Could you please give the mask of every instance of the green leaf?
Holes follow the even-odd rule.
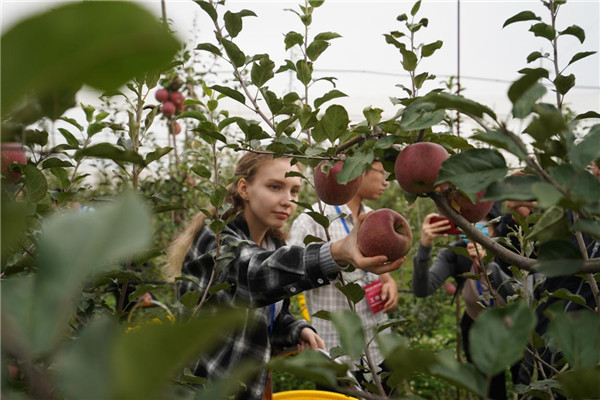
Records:
[[[593,399],[600,398],[600,367],[596,366],[589,366],[591,367],[578,368],[559,374],[556,378],[560,383],[562,389],[566,392],[567,398],[577,400]]]
[[[171,147],[162,147],[162,148],[155,149],[157,150],[151,152],[146,155],[145,164],[148,165],[154,161],[158,160],[168,153],[174,149]]]
[[[506,177],[501,181],[497,181],[488,186],[482,201],[502,201],[506,200],[525,201],[532,201],[536,199],[536,197],[532,191],[532,185],[542,182],[540,178],[534,175],[512,175]]]
[[[43,354],[61,341],[69,328],[68,322],[74,313],[82,285],[89,277],[91,273],[106,269],[109,264],[121,261],[126,257],[142,251],[149,244],[152,230],[150,215],[147,207],[131,194],[127,194],[114,204],[96,207],[94,212],[83,213],[77,211],[56,215],[47,219],[43,224],[38,249],[39,253],[38,266],[39,272],[35,278],[35,296],[32,292],[33,304],[27,315],[28,322],[24,331],[26,337],[30,338],[35,354]]]
[[[345,184],[356,178],[362,174],[368,166],[372,164],[374,160],[374,155],[372,150],[365,150],[367,151],[356,152],[351,156],[346,158],[344,161],[344,165],[342,171],[338,174],[337,179],[339,184]]]
[[[421,56],[424,57],[428,57],[432,55],[435,51],[439,49],[443,46],[443,42],[441,40],[437,40],[437,41],[424,45],[421,50]]]
[[[347,97],[348,96],[344,93],[338,90],[334,89],[314,101],[314,108],[317,109],[323,104],[328,101],[337,98],[343,97]]]
[[[257,62],[253,63],[251,74],[251,79],[252,83],[258,87],[262,86],[269,80],[274,77],[274,73],[275,63],[268,58],[268,56],[263,56],[257,64]]]
[[[453,109],[469,115],[481,118],[486,114],[496,120],[496,114],[490,108],[486,106],[458,95],[454,95],[442,92],[433,92],[422,98],[425,101],[434,103],[439,110],[439,108],[448,109]]]
[[[422,0],[417,0],[411,9],[410,14],[413,16],[415,16],[419,10],[420,9],[421,1]]]
[[[531,240],[537,237],[544,239],[553,239],[551,232],[562,231],[562,235],[568,234],[566,227],[566,223],[563,209],[557,206],[553,206],[546,210],[542,216],[537,222],[529,233],[526,238]]]
[[[518,22],[533,20],[541,20],[541,17],[539,17],[534,13],[531,11],[523,11],[506,20],[503,25],[503,28],[513,23]]]
[[[219,48],[214,45],[210,43],[201,43],[196,46],[196,50],[205,51],[207,51],[217,56],[221,57],[223,55],[222,54]]]
[[[1,101],[3,112],[7,112],[29,92],[50,93],[62,88],[76,88],[84,84],[104,91],[117,89],[131,79],[147,71],[166,67],[179,49],[179,43],[159,22],[157,18],[142,7],[129,2],[77,2],[58,6],[49,11],[23,20],[2,35]]]
[[[575,84],[575,75],[571,74],[567,76],[562,75],[558,75],[553,81],[558,92],[563,95],[567,93]]]
[[[600,224],[595,220],[579,218],[572,226],[572,231],[580,231],[584,233],[594,237],[600,240]]]
[[[304,38],[300,33],[292,31],[289,31],[285,36],[284,43],[285,41],[285,50],[287,50],[291,48],[296,45],[301,46],[302,46],[304,42]]]
[[[530,63],[540,58],[543,58],[544,56],[543,54],[538,51],[537,51],[530,53],[527,57],[527,63]]]
[[[567,66],[572,64],[575,62],[592,55],[598,53],[595,51],[590,51],[586,52],[581,52],[577,53],[572,57]]]
[[[438,353],[438,362],[429,367],[431,374],[445,380],[458,387],[462,387],[474,393],[479,396],[484,397],[485,393],[485,377],[476,368],[472,363],[460,363],[455,359],[454,355],[449,352]]]
[[[74,167],[72,163],[68,161],[55,157],[53,157],[46,159],[42,164],[42,169],[55,168],[70,168]]]
[[[316,61],[321,54],[328,48],[330,44],[327,41],[323,40],[314,40],[307,48],[306,53],[307,51],[307,55],[312,62]]]
[[[315,40],[324,40],[326,41],[338,38],[339,38],[343,37],[337,33],[333,32],[323,32],[318,34],[317,34],[314,39]]]
[[[533,267],[539,272],[548,277],[566,276],[574,273],[583,266],[583,259],[581,253],[578,248],[569,241],[563,240],[550,240],[539,245],[538,257],[538,261]]]
[[[236,44],[229,40],[222,38],[219,39],[225,50],[229,58],[233,65],[237,68],[244,66],[246,59],[245,55],[239,48]]]
[[[410,72],[415,70],[418,63],[418,59],[415,53],[411,51],[401,47],[400,51],[402,55],[402,65],[405,70]]]
[[[530,27],[529,31],[533,32],[535,37],[542,37],[547,39],[551,41],[556,38],[556,32],[554,28],[552,26],[542,22],[535,24]]]
[[[485,310],[480,314],[471,328],[469,339],[469,347],[473,361],[481,371],[489,377],[496,375],[507,367],[512,365],[523,357],[528,338],[536,323],[534,314],[524,302],[519,301],[505,307],[492,307]]]
[[[595,130],[590,130],[583,138],[583,140],[576,145],[570,148],[568,154],[568,158],[576,169],[585,169],[591,162],[600,158],[600,128]]]
[[[144,165],[144,160],[141,155],[131,150],[124,150],[109,143],[99,143],[99,144],[90,146],[77,151],[74,156],[75,159],[79,161],[85,157],[108,159],[112,160],[118,163],[123,162],[130,162],[139,165]]]
[[[33,203],[36,203],[40,201],[44,198],[46,194],[48,189],[48,185],[45,177],[43,173],[33,165],[28,164],[20,166],[20,167],[24,174],[26,179],[25,180],[26,195],[28,200]]]
[[[452,155],[442,163],[436,185],[445,182],[452,182],[460,189],[468,193],[476,193],[484,189],[493,182],[503,179],[507,173],[507,169],[505,159],[497,150],[487,149],[469,149],[460,153]]]
[[[243,94],[236,90],[225,86],[218,85],[214,85],[210,87],[210,88],[231,98],[243,104],[245,104],[245,97]]]
[[[198,4],[209,16],[212,20],[213,22],[217,22],[218,15],[215,9],[211,3],[207,1],[198,0],[194,0],[196,4]]]
[[[325,113],[315,127],[315,131],[317,132],[317,136],[321,135],[329,139],[332,144],[347,131],[350,120],[347,112],[344,107],[337,105],[333,105],[328,107]]]
[[[189,110],[187,110],[182,113],[178,114],[176,117],[176,119],[190,118],[195,119],[201,121],[206,121],[206,116],[203,112],[199,111]]]
[[[548,77],[548,71],[542,68],[538,68],[534,69],[521,70],[526,72],[525,75],[520,78],[511,85],[508,91],[508,96],[512,103],[514,104],[537,83],[539,79]]]
[[[247,10],[243,10],[235,14],[229,11],[224,14],[224,19],[225,27],[230,36],[234,39],[241,31],[243,26],[242,17],[247,16],[257,16],[254,12]]]
[[[564,288],[561,288],[549,294],[551,297],[560,299],[580,305],[585,307],[586,305],[586,301],[582,296],[574,294],[568,290]]]
[[[531,190],[535,196],[538,201],[541,208],[547,208],[558,205],[563,196],[554,186],[546,182],[537,182],[532,185]]]
[[[361,286],[356,283],[349,283],[345,285],[339,283],[335,285],[344,295],[348,299],[354,304],[356,304],[363,299],[365,295],[365,291]]]
[[[66,117],[62,117],[58,119],[66,122],[72,125],[82,132],[83,131],[83,127],[74,119]]]
[[[515,118],[524,118],[528,116],[534,109],[536,102],[544,96],[547,90],[543,84],[535,83],[516,100],[513,105],[512,113]]]
[[[353,359],[358,359],[362,354],[366,345],[364,332],[361,320],[355,312],[349,311],[337,311],[331,313],[331,321],[335,326],[340,338],[340,343],[348,355]]]
[[[268,365],[269,369],[290,374],[295,377],[301,378],[307,381],[311,382],[332,388],[339,384],[338,377],[343,377],[347,374],[348,366],[344,364],[334,361],[320,352],[310,351],[303,351],[294,356],[282,358],[278,357],[271,360]]]
[[[568,130],[564,117],[560,111],[553,106],[544,104],[534,105],[534,111],[538,113],[538,117],[533,119],[533,121],[526,127],[524,131],[534,138],[538,142],[542,144],[554,135]]]
[[[87,132],[88,137],[91,137],[97,133],[98,133],[103,130],[106,126],[106,124],[102,123],[93,123],[89,125],[86,132]]]
[[[576,25],[571,25],[566,29],[564,30],[559,32],[559,35],[570,35],[575,36],[582,44],[585,40],[585,31],[580,27]]]
[[[228,192],[226,188],[222,186],[218,186],[211,195],[210,197],[210,201],[212,205],[218,209],[224,202],[228,194]]]
[[[62,128],[58,128],[58,129],[61,134],[65,139],[66,140],[68,145],[74,148],[78,148],[79,146],[79,142],[71,132],[66,129]]]
[[[600,319],[597,314],[585,309],[580,311],[566,313],[560,312],[554,314],[549,324],[547,334],[553,339],[572,369],[597,366],[600,361],[600,343],[596,335],[589,334],[593,332],[600,332]]]
[[[312,78],[313,67],[311,63],[307,62],[304,60],[298,60],[295,66],[297,80],[298,79],[302,84],[307,85],[309,84]]]
[[[527,158],[527,153],[523,150],[509,137],[500,131],[487,131],[480,133],[475,134],[471,136],[472,138],[492,145],[496,147],[507,151],[518,157],[519,159],[524,160]]]
[[[370,106],[364,109],[363,110],[363,114],[365,117],[369,126],[374,126],[378,125],[381,120],[381,116],[383,112],[383,110],[378,108],[373,108]]]
[[[445,110],[437,108],[435,104],[431,103],[417,101],[419,102],[414,102],[404,109],[400,123],[400,129],[407,131],[427,129],[440,123],[444,118],[445,114]]]

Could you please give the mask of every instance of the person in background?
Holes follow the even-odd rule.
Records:
[[[450,228],[449,220],[431,221],[437,215],[433,213],[426,216],[422,224],[421,235],[417,252],[414,257],[413,263],[412,290],[416,297],[423,298],[433,294],[451,276],[457,283],[457,293],[461,294],[465,304],[465,311],[462,316],[460,324],[461,328],[462,344],[467,360],[471,361],[471,356],[469,350],[469,332],[471,327],[479,314],[487,307],[506,304],[505,298],[514,293],[511,286],[505,283],[510,277],[502,271],[498,264],[494,262],[485,265],[481,264],[486,254],[485,249],[480,245],[464,238],[451,243],[450,246],[466,248],[470,257],[458,254],[449,248],[442,248],[433,262],[431,262],[433,244],[435,239],[449,236],[444,232]],[[493,400],[506,399],[507,395],[504,372],[492,377],[488,396]],[[488,214],[485,220],[479,222],[475,225],[480,231],[489,236],[494,236],[494,224],[487,223],[498,216],[499,211],[496,205]],[[467,279],[460,275],[469,273],[475,275],[480,279]]]
[[[364,287],[382,284],[380,294],[383,300],[382,309],[372,310],[366,297],[355,305],[356,312],[361,318],[369,346],[369,351],[374,364],[385,370],[383,363],[383,357],[375,341],[371,341],[373,334],[373,328],[389,320],[387,313],[395,309],[398,303],[398,289],[396,281],[389,273],[378,275],[358,269],[352,272],[342,271],[342,276],[345,283],[355,282]],[[361,185],[357,193],[347,204],[339,206],[323,205],[323,215],[340,215],[328,228],[331,240],[340,240],[347,237],[357,223],[359,216],[372,210],[363,203],[364,200],[376,200],[382,195],[389,184],[386,173],[381,162],[375,161],[369,170],[364,173]],[[321,310],[332,311],[350,310],[349,300],[334,284],[313,289],[305,293],[308,311],[311,315]],[[295,220],[290,231],[289,243],[303,245],[305,237],[309,235],[326,240],[326,234],[324,228],[320,225],[308,214],[302,213]],[[324,340],[327,350],[340,345],[340,339],[337,331],[332,322],[319,318],[313,318],[311,322]],[[356,371],[359,382],[365,378],[360,371]],[[318,210],[318,203],[314,203],[313,209]],[[349,362],[347,357],[342,357],[341,361]],[[350,366],[355,371],[357,366]],[[389,392],[389,388],[383,388]]]
[[[246,310],[246,324],[233,332],[223,332],[221,341],[211,353],[200,354],[192,369],[194,374],[212,381],[231,374],[243,361],[263,365],[268,362],[274,345],[297,345],[301,348],[322,349],[324,344],[313,328],[305,320],[296,320],[288,310],[290,297],[308,289],[328,285],[349,263],[360,269],[379,274],[389,272],[399,267],[399,262],[386,263],[386,256],[363,257],[357,247],[357,228],[342,240],[326,243],[315,243],[305,247],[285,245],[284,225],[297,208],[296,202],[301,186],[301,177],[285,177],[289,171],[299,172],[298,165],[292,165],[289,158],[275,158],[271,155],[248,152],[237,163],[235,173],[237,180],[228,186],[228,201],[232,206],[223,217],[235,216],[220,234],[221,254],[232,253],[233,258],[227,265],[216,269],[213,254],[217,246],[216,234],[204,224],[204,214],[197,215],[190,225],[172,244],[169,250],[169,264],[165,272],[171,280],[180,275],[196,277],[198,285],[189,280],[179,280],[176,284],[179,297],[190,291],[199,291],[204,294],[215,285],[229,284],[227,288],[208,295],[201,308],[201,314],[211,316],[228,307]],[[252,378],[245,381],[236,394],[237,398],[256,400],[269,395],[268,372],[263,369]]]

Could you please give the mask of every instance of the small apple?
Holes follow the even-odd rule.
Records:
[[[166,101],[162,104],[161,108],[161,112],[168,118],[172,117],[176,110],[176,106],[171,102],[170,101]]]
[[[174,122],[173,127],[173,132],[175,136],[181,132],[181,126],[178,122]]]
[[[155,93],[155,96],[156,100],[162,103],[168,100],[169,98],[169,91],[163,88],[162,89],[158,89]]]
[[[17,181],[21,177],[21,172],[17,170],[12,170],[11,165],[15,162],[25,165],[27,162],[27,158],[23,147],[20,143],[14,142],[7,142],[1,144],[1,174],[6,177],[7,181],[13,183]]]
[[[361,185],[363,177],[362,175],[345,184],[339,184],[337,178],[343,167],[343,161],[336,161],[333,166],[326,172],[322,169],[326,162],[325,160],[318,164],[314,171],[314,180],[315,190],[319,198],[328,205],[341,205],[346,203],[353,198],[358,191]]]
[[[368,257],[382,255],[387,256],[390,262],[398,259],[404,256],[410,251],[412,244],[412,231],[410,226],[406,219],[394,210],[384,208],[371,212],[364,220],[359,227],[357,242],[358,248],[363,255]]]
[[[454,284],[450,282],[446,282],[443,286],[443,288],[446,292],[449,295],[453,295],[455,294],[457,289],[455,285]]]
[[[177,108],[181,108],[182,105],[185,100],[184,96],[179,92],[177,91],[173,92],[172,92],[170,96],[170,100]]]
[[[476,202],[474,203],[467,197],[460,193],[456,192],[450,195],[449,201],[452,207],[468,221],[472,223],[479,222],[485,218],[493,206],[494,202],[481,202],[480,200],[486,192],[482,191],[477,193],[476,198]]]
[[[436,182],[441,164],[449,157],[448,152],[439,144],[428,142],[417,142],[406,147],[399,153],[395,162],[395,176],[400,186],[404,191],[415,194],[421,194],[434,191]]]

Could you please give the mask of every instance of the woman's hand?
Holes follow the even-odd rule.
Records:
[[[383,255],[371,257],[365,257],[359,250],[357,244],[357,238],[360,225],[369,213],[359,216],[353,228],[347,236],[340,240],[333,242],[331,246],[331,252],[332,256],[337,263],[341,265],[345,265],[350,264],[357,268],[379,275],[396,270],[401,266],[405,259],[404,257],[389,263],[387,261],[387,257]]]
[[[325,345],[323,341],[313,329],[306,327],[301,330],[298,346],[298,350],[300,351],[304,350],[309,349],[315,350],[320,349],[326,350]]]
[[[474,263],[478,266],[480,266],[480,260],[484,258],[486,255],[486,251],[484,247],[478,243],[475,243],[471,241],[467,244],[467,250],[470,256]]]
[[[388,312],[392,311],[397,308],[398,302],[398,289],[397,284],[395,280],[390,274],[383,274],[382,279],[383,283],[381,291],[382,299],[384,300],[383,311]]]
[[[440,215],[433,213],[426,216],[422,224],[421,237],[420,241],[423,246],[432,247],[434,238],[444,237],[448,237],[448,233],[442,233],[450,228],[450,223],[446,220],[434,222],[432,224],[431,220],[433,217],[437,217]]]

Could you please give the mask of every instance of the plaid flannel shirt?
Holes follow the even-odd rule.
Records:
[[[224,332],[221,341],[214,351],[200,356],[193,369],[194,373],[209,380],[215,380],[227,376],[240,364],[247,361],[263,364],[269,361],[272,345],[297,345],[302,328],[311,326],[304,320],[297,320],[288,312],[289,297],[308,289],[329,284],[341,268],[332,258],[329,244],[314,244],[305,248],[297,246],[284,246],[284,242],[277,242],[273,251],[262,249],[251,240],[247,224],[241,217],[227,226],[221,236],[222,254],[232,251],[234,258],[223,268],[217,269],[212,286],[226,282],[231,285],[229,289],[219,291],[210,296],[205,304],[206,312],[212,310],[222,310],[223,306],[246,310],[245,325],[234,332]],[[182,274],[197,277],[199,285],[186,281],[178,281],[178,296],[192,290],[206,291],[213,267],[213,256],[216,246],[216,238],[211,230],[205,227],[199,231],[185,258],[182,268]],[[250,381],[245,382],[245,390],[237,395],[239,399],[261,399],[267,379],[267,371],[263,370]],[[271,309],[270,305],[285,299],[274,320],[272,330],[270,329]]]
[[[348,299],[334,284],[307,291],[305,295],[308,310],[311,315],[321,310],[334,311],[350,310]],[[295,220],[290,231],[289,244],[303,245],[305,236],[311,235],[325,240],[326,236],[323,227],[317,223],[308,214],[302,213]],[[387,314],[383,312],[373,313],[370,308],[367,300],[364,298],[355,305],[356,312],[361,318],[367,341],[371,340],[373,336],[373,328],[389,320]],[[319,318],[312,318],[311,323],[325,343],[327,350],[341,345],[339,336],[335,327],[330,321]],[[377,275],[357,269],[352,272],[342,272],[345,283],[355,282],[363,287],[381,278]],[[343,239],[348,234],[340,218],[331,223],[328,230],[332,241]],[[375,341],[370,341],[369,349],[375,363],[379,365],[384,359]],[[340,211],[346,215],[344,218],[350,231],[354,224],[351,210],[345,205],[340,205]],[[338,214],[334,206],[324,205],[323,215],[334,215]],[[369,207],[362,205],[361,213],[372,211]],[[348,357],[341,357],[342,361],[349,363]],[[319,210],[316,202],[312,209]],[[387,333],[391,331],[387,329],[382,332]]]

